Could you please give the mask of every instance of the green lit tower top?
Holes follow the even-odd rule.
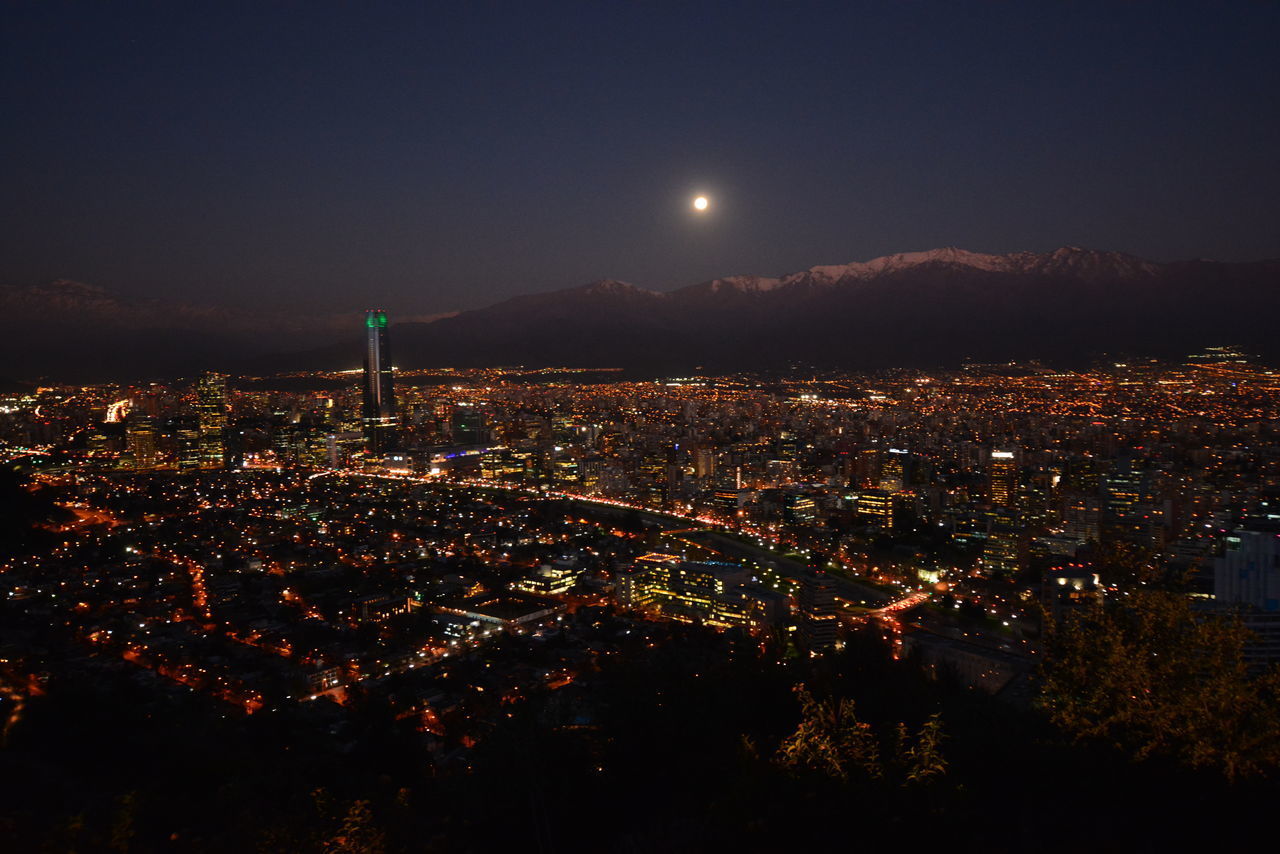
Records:
[[[365,436],[370,450],[377,452],[391,449],[395,443],[396,416],[392,369],[389,351],[387,314],[381,310],[369,310],[366,315],[366,344],[364,366],[362,416]]]

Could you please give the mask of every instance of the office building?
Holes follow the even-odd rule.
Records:
[[[783,520],[790,524],[812,524],[817,518],[817,509],[815,501],[811,496],[797,493],[790,493],[783,496],[781,509]]]
[[[1214,580],[1214,600],[1221,604],[1242,606],[1264,612],[1280,612],[1280,524],[1272,522],[1253,522],[1249,527],[1236,530],[1225,538],[1225,548],[1222,555],[1215,561]]]
[[[702,622],[719,627],[733,626],[756,627],[777,623],[784,614],[785,596],[752,581],[749,573],[738,564],[686,561],[673,555],[653,553],[637,558],[634,568],[620,574],[618,580],[618,599],[624,606],[645,608],[677,620]]]
[[[179,470],[183,472],[195,471],[200,469],[200,436],[198,416],[190,415],[176,419],[174,426],[177,450],[177,462]]]
[[[694,475],[698,478],[710,478],[714,476],[715,472],[715,452],[713,448],[709,447],[697,447],[693,453],[694,467]]]
[[[988,530],[981,559],[981,566],[990,572],[1007,575],[1017,572],[1024,566],[1027,541],[1027,534],[1016,515],[1003,507],[990,513],[988,521]]]
[[[889,531],[894,530],[896,504],[895,495],[881,490],[864,490],[852,498],[853,506],[858,517],[865,524],[870,524]]]
[[[1016,505],[1018,486],[1018,469],[1014,452],[1006,450],[993,450],[991,454],[989,473],[989,492],[991,504],[1001,507],[1012,508]]]
[[[129,467],[136,470],[150,470],[156,468],[159,458],[156,441],[156,429],[152,419],[144,415],[134,413],[129,416],[126,423],[127,462]]]
[[[906,459],[908,451],[902,449],[890,448],[882,466],[879,484],[879,489],[888,493],[896,493],[903,490],[906,482]]]
[[[226,467],[227,411],[226,375],[213,372],[204,372],[196,382],[196,468],[207,470],[220,469]]]
[[[460,403],[454,407],[451,418],[451,431],[452,441],[459,445],[482,444],[486,441],[485,420],[482,412],[469,404]]]
[[[802,648],[811,655],[820,655],[834,649],[836,645],[838,622],[837,608],[835,598],[835,586],[830,576],[822,570],[811,570],[801,576],[797,598],[799,642]]]
[[[1221,613],[1228,614],[1241,620],[1251,634],[1245,649],[1245,658],[1250,664],[1259,666],[1280,662],[1280,522],[1256,519],[1226,536],[1222,556],[1216,559],[1214,570],[1214,608]]]

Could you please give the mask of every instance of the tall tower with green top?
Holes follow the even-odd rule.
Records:
[[[362,414],[364,433],[369,449],[374,452],[381,452],[392,449],[396,443],[396,412],[392,368],[389,351],[387,314],[381,310],[369,310],[366,316],[366,348],[365,352]]]

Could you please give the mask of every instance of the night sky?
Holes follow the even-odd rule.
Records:
[[[1066,244],[1128,251],[1158,260],[1199,257],[1241,261],[1280,256],[1280,3],[963,3],[864,4],[378,3],[5,3],[0,18],[4,130],[0,135],[0,284],[18,285],[61,276],[100,285],[125,295],[244,306],[359,309],[376,302],[401,315],[478,307],[511,295],[616,278],[660,290],[736,273],[772,274],[949,244],[979,251],[1046,250]],[[712,197],[709,215],[694,215],[688,203],[699,192]]]

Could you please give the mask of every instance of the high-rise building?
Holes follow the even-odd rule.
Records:
[[[1104,502],[1097,496],[1074,493],[1065,496],[1062,508],[1062,532],[1066,535],[1084,541],[1100,541]]]
[[[694,459],[694,473],[696,478],[709,478],[714,476],[716,468],[715,463],[715,448],[704,446],[696,448],[693,455]]]
[[[1226,536],[1222,556],[1216,559],[1214,569],[1214,597],[1216,609],[1240,619],[1252,635],[1245,648],[1245,659],[1252,664],[1280,662],[1280,524],[1273,520],[1255,519]]]
[[[396,445],[396,411],[391,360],[389,351],[387,314],[380,310],[369,310],[366,316],[366,347],[364,365],[362,419],[363,431],[369,450],[379,452],[391,449]]]
[[[195,416],[186,415],[176,420],[175,427],[177,446],[178,468],[182,472],[194,471],[200,469],[200,438],[198,420]]]
[[[797,598],[799,639],[804,649],[812,655],[819,655],[830,651],[836,647],[838,623],[838,617],[835,599],[835,586],[830,576],[823,570],[810,570],[801,576]]]
[[[1107,516],[1111,519],[1123,519],[1136,513],[1148,491],[1144,474],[1133,467],[1131,463],[1118,464],[1114,471],[1104,476],[1102,480],[1106,502]]]
[[[797,493],[791,493],[783,496],[782,507],[782,518],[789,524],[811,524],[817,519],[817,509],[814,500],[811,496]]]
[[[1226,536],[1224,552],[1215,562],[1214,598],[1219,603],[1246,606],[1263,612],[1280,612],[1280,524],[1255,520]]]
[[[897,501],[894,494],[879,490],[864,490],[854,498],[854,508],[857,515],[867,523],[875,525],[883,529],[892,531],[895,526]]]
[[[903,490],[906,480],[906,458],[908,454],[906,450],[890,448],[882,466],[879,487],[883,492],[895,493]]]
[[[156,443],[156,433],[154,421],[150,418],[139,413],[132,413],[126,421],[127,465],[136,470],[150,470],[156,467],[159,459]]]
[[[208,470],[225,468],[227,462],[226,451],[227,406],[226,375],[207,371],[197,380],[196,391],[197,437],[197,450],[198,468]]]
[[[988,534],[984,546],[981,562],[983,568],[994,573],[1011,574],[1016,572],[1025,565],[1024,555],[1027,537],[1017,515],[1006,508],[994,510],[989,514]]]
[[[744,491],[737,488],[730,488],[722,487],[715,490],[713,494],[713,503],[717,510],[727,515],[737,515],[743,506],[745,495]]]
[[[469,404],[460,403],[454,407],[451,418],[451,431],[453,442],[457,444],[482,444],[485,440],[485,424],[483,412]]]
[[[991,454],[989,477],[989,488],[991,504],[1012,509],[1016,503],[1018,486],[1018,469],[1014,452],[1005,450],[994,450]]]

